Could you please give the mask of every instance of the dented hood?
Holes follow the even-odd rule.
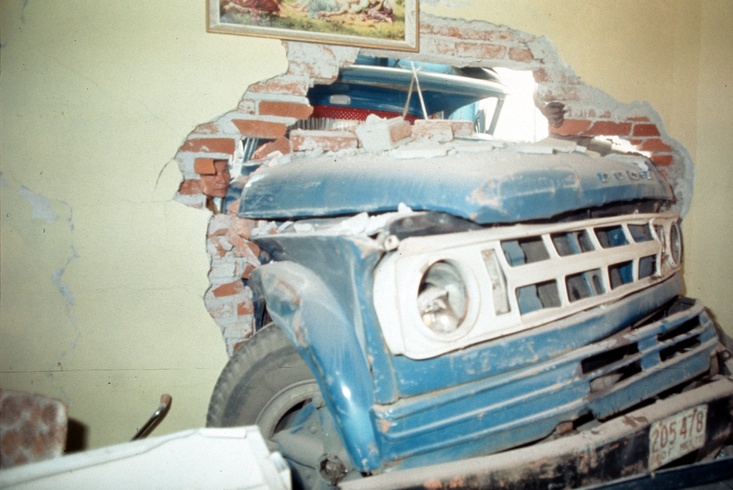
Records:
[[[642,199],[671,200],[673,195],[670,187],[647,160],[639,156],[599,156],[595,154],[576,152],[553,154],[537,154],[547,150],[536,146],[497,148],[487,142],[465,142],[449,148],[431,148],[447,154],[420,158],[428,149],[409,145],[379,155],[362,153],[345,157],[336,155],[297,159],[287,164],[261,168],[251,176],[242,193],[239,215],[248,218],[271,219],[293,219],[394,211],[403,203],[416,211],[436,211],[449,213],[481,224],[506,223],[547,218],[570,211],[597,207],[612,203]]]

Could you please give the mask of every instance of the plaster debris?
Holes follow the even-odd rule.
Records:
[[[433,141],[423,141],[421,142],[414,142],[392,151],[390,155],[397,159],[435,158],[436,157],[444,156],[448,153],[449,147]]]
[[[555,153],[554,149],[550,146],[530,144],[520,144],[515,147],[518,153],[529,154],[534,154],[551,155]]]
[[[388,150],[396,147],[411,137],[412,133],[412,127],[409,122],[400,117],[388,119],[384,119],[374,115],[369,115],[364,124],[357,127],[356,132],[359,142],[364,149],[371,152],[378,152]]]
[[[585,148],[578,145],[576,141],[549,137],[536,143],[539,144],[552,147],[555,152],[560,153],[584,152]]]
[[[287,222],[294,225],[293,226],[293,227],[296,232],[301,233],[309,232],[314,231],[315,227],[315,225],[311,223],[303,222],[297,222],[293,223],[291,222]]]
[[[265,165],[271,167],[288,164],[292,161],[292,156],[289,154],[283,155],[281,152],[277,151],[271,154]]]
[[[314,222],[302,221],[295,222],[289,221],[281,225],[278,229],[279,233],[293,232],[298,233],[320,233],[342,235],[356,235],[375,236],[384,230],[388,223],[395,219],[409,215],[418,214],[408,206],[402,203],[398,207],[398,211],[371,215],[365,211],[338,221],[331,221],[324,224],[319,224]]]
[[[274,233],[276,233],[278,229],[278,225],[274,222],[270,222],[260,221],[257,227],[252,230],[251,235],[254,238],[258,236],[268,235]]]
[[[358,142],[356,136],[350,131],[307,130],[306,130],[294,130],[290,132],[290,137],[294,151],[311,151],[317,149],[321,149],[324,151],[337,151],[352,148],[356,148]]]

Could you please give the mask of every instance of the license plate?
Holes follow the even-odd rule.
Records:
[[[707,405],[701,405],[684,411],[662,420],[652,423],[649,434],[649,459],[648,464],[649,470],[653,470],[693,451],[704,446],[706,435]]]

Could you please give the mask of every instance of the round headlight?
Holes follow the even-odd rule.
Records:
[[[669,256],[671,261],[674,265],[678,265],[681,263],[682,253],[682,237],[680,228],[677,222],[671,224],[669,235]]]
[[[448,262],[440,261],[430,266],[423,276],[420,282],[417,301],[419,314],[425,325],[436,334],[449,334],[458,330],[466,318],[468,310],[468,295],[466,285],[458,269]]]

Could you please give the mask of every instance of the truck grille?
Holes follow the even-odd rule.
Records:
[[[375,277],[374,298],[385,338],[392,352],[416,359],[429,358],[494,338],[512,334],[565,318],[585,310],[609,304],[667,279],[679,271],[681,259],[681,238],[677,215],[673,213],[650,213],[549,224],[518,225],[442,235],[406,238],[399,243],[398,249],[381,263]],[[464,280],[468,306],[458,330],[445,335],[429,330],[421,318],[417,302],[422,274],[438,262],[450,264]]]
[[[640,219],[632,217],[618,222],[604,220],[596,225],[585,223],[581,227],[558,231],[549,230],[541,234],[501,240],[501,248],[509,268],[508,275],[512,284],[520,314],[526,315],[539,310],[569,307],[578,302],[596,302],[604,296],[618,296],[620,292],[637,289],[640,281],[657,276],[679,264],[665,264],[665,230],[677,225],[675,220],[647,217]]]

